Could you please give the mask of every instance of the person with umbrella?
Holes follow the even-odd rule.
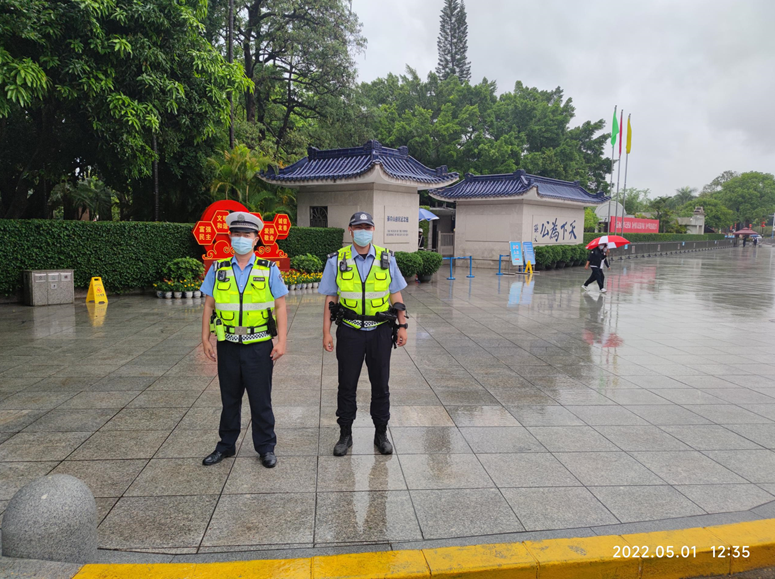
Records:
[[[590,253],[587,261],[585,265],[585,269],[591,269],[590,277],[586,280],[582,286],[583,291],[587,291],[588,285],[596,281],[602,294],[607,292],[604,286],[605,277],[602,268],[603,264],[610,269],[606,254],[607,252],[607,244],[600,242]]]

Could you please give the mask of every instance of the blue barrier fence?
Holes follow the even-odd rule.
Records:
[[[443,260],[449,259],[450,265],[450,276],[446,279],[453,280],[457,279],[453,275],[453,262],[456,260],[465,260],[465,259],[469,260],[469,275],[465,276],[468,278],[473,278],[475,277],[472,272],[472,256],[467,256],[463,257],[444,257]]]

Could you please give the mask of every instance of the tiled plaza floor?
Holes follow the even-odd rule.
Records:
[[[336,359],[321,349],[322,298],[311,291],[290,296],[289,352],[275,367],[274,401],[277,423],[279,466],[264,470],[244,434],[238,455],[208,469],[200,464],[216,443],[220,405],[215,365],[204,361],[199,343],[201,302],[136,296],[112,298],[103,318],[81,304],[40,308],[0,305],[4,331],[0,339],[0,512],[21,485],[47,473],[71,473],[86,482],[95,494],[100,514],[99,538],[102,549],[166,554],[156,560],[293,555],[312,549],[382,549],[675,528],[775,516],[775,329],[774,250],[761,247],[728,249],[616,263],[608,277],[609,295],[581,292],[582,268],[538,273],[531,284],[481,269],[471,281],[461,269],[456,281],[410,286],[404,293],[410,313],[410,345],[393,353],[390,435],[396,448],[392,457],[375,456],[369,415],[359,412],[352,455],[339,459],[330,454],[335,441]],[[359,407],[368,410],[369,391],[363,371]]]

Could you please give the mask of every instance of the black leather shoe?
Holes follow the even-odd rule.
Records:
[[[210,466],[216,464],[220,462],[224,459],[235,455],[236,451],[225,452],[221,452],[216,450],[205,458],[203,459],[202,464],[206,466]]]
[[[386,432],[381,432],[377,431],[375,434],[374,443],[379,452],[383,455],[388,455],[393,453],[393,449],[392,445],[388,439]]]
[[[333,451],[333,456],[345,456],[350,448],[352,447],[353,442],[351,434],[342,433],[339,440],[336,444]]]
[[[267,468],[274,468],[277,463],[277,459],[273,451],[271,451],[266,453],[260,454],[260,460],[262,465]]]

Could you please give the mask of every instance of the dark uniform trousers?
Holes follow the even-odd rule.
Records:
[[[604,281],[605,277],[602,268],[602,263],[600,267],[590,267],[591,271],[590,276],[583,285],[587,286],[596,281],[599,287],[599,289],[603,289],[604,285]]]
[[[392,329],[389,323],[384,323],[369,331],[357,330],[343,323],[338,326],[336,334],[337,339],[336,352],[338,363],[338,392],[337,407],[338,425],[343,426],[351,426],[355,419],[357,409],[356,392],[364,358],[366,362],[372,391],[370,413],[375,426],[387,425],[390,417],[389,386],[390,361],[392,348]]]
[[[245,390],[247,390],[252,418],[252,436],[255,450],[261,454],[274,450],[276,443],[276,436],[274,431],[275,421],[271,401],[273,362],[270,355],[274,345],[271,340],[250,344],[244,344],[222,341],[217,343],[217,361],[222,404],[223,406],[219,429],[220,441],[215,450],[222,452],[230,452],[234,450],[240,433],[241,421],[241,405]]]

